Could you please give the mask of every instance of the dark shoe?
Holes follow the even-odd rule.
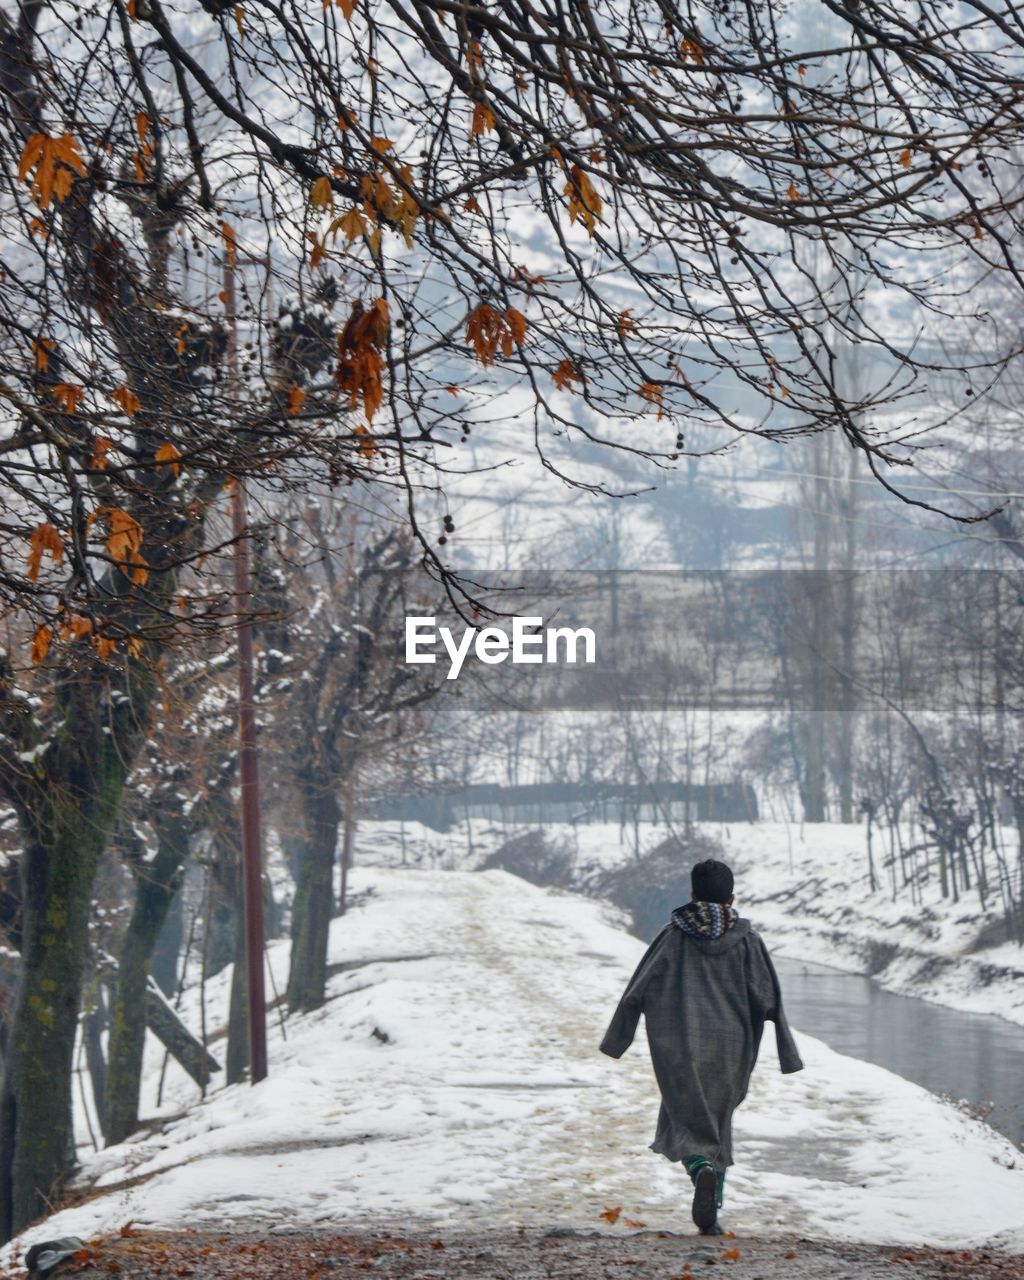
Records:
[[[702,1234],[715,1234],[710,1229],[716,1224],[717,1214],[717,1173],[711,1165],[704,1165],[697,1172],[694,1178],[694,1191],[692,1207],[693,1220]]]
[[[712,1236],[722,1236],[726,1234],[725,1228],[716,1220],[710,1227],[701,1230],[701,1235]]]

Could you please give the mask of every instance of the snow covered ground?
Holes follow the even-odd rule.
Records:
[[[874,977],[885,989],[975,1013],[992,1014],[1024,1027],[1024,949],[1013,943],[973,950],[981,929],[998,918],[997,903],[990,899],[988,912],[982,912],[976,892],[967,892],[958,903],[941,897],[937,875],[921,887],[922,904],[914,905],[906,888],[894,902],[887,872],[876,850],[876,867],[882,886],[871,892],[863,824],[703,823],[700,829],[723,843],[723,856],[735,870],[738,907],[772,938],[779,953]],[[584,885],[595,869],[620,866],[633,858],[637,833],[641,852],[655,846],[671,834],[664,825],[641,823],[638,828],[598,824],[547,824],[550,839],[575,849],[579,876]],[[470,835],[464,826],[443,835],[416,824],[405,824],[405,857],[420,866],[474,867],[519,830],[477,823]],[[401,856],[402,842],[398,823],[365,823],[359,827],[356,860],[392,866]]]
[[[142,1226],[306,1225],[449,1230],[503,1224],[565,1224],[620,1232],[641,1221],[656,1229],[690,1230],[688,1183],[681,1170],[646,1149],[655,1129],[656,1093],[643,1038],[617,1063],[599,1054],[595,1045],[644,946],[626,933],[615,909],[570,893],[537,889],[506,873],[373,868],[354,871],[358,904],[332,928],[329,1002],[319,1012],[271,1024],[271,1076],[263,1085],[215,1089],[202,1103],[185,1076],[169,1071],[159,1130],[86,1158],[82,1183],[101,1193],[34,1228],[14,1247],[20,1252],[34,1239],[115,1229],[129,1219]],[[770,1026],[749,1097],[737,1118],[737,1164],[730,1174],[724,1220],[737,1234],[792,1231],[819,1238],[961,1246],[982,1242],[1024,1250],[1024,1168],[1010,1143],[913,1084],[800,1036],[805,1072],[780,1076]],[[224,1025],[227,974],[208,989],[208,1026]],[[150,1117],[162,1057],[149,1046],[144,1114]],[[280,942],[269,950],[277,987],[283,988],[288,947]],[[199,1026],[194,992],[182,1010],[187,1022]],[[614,1228],[599,1217],[608,1207],[623,1209]]]

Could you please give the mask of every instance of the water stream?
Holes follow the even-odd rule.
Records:
[[[869,978],[839,971],[819,964],[775,956],[789,1021],[797,1028],[821,1040],[838,1051],[880,1065],[932,1091],[976,1104],[995,1103],[987,1122],[1024,1148],[1024,1029],[994,1016],[961,1012],[913,998],[887,993]]]

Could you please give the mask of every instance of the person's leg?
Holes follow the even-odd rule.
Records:
[[[683,1158],[682,1163],[693,1181],[699,1169],[706,1166],[714,1168],[712,1163],[705,1157],[697,1155]],[[721,1208],[723,1204],[726,1174],[724,1171],[717,1173],[716,1199],[717,1207]]]
[[[718,1175],[711,1161],[702,1156],[683,1157],[682,1163],[690,1176],[694,1186],[692,1217],[699,1230],[703,1233],[712,1232],[716,1225],[717,1209],[721,1203],[722,1176]]]
[[[706,1166],[713,1167],[712,1162],[702,1155],[696,1155],[682,1158],[682,1163],[692,1180],[700,1168]]]

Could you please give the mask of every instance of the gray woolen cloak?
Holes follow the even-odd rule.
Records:
[[[640,1014],[644,1014],[653,1067],[662,1098],[653,1149],[674,1162],[693,1155],[705,1156],[720,1173],[732,1163],[732,1115],[745,1097],[766,1020],[775,1022],[777,1050],[782,1073],[797,1072],[803,1065],[784,1014],[778,979],[764,942],[744,918],[715,941],[691,936],[670,922],[649,947],[626,988],[599,1048],[613,1058],[620,1058],[634,1039]]]

